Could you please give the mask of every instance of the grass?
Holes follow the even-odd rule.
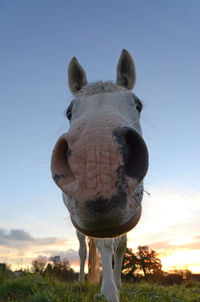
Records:
[[[19,277],[10,276],[6,278],[0,278],[0,302],[100,302],[98,301],[104,302],[104,299],[95,298],[95,294],[100,292],[100,285],[90,285],[87,283],[81,284],[77,282],[69,283],[62,282],[51,278],[43,278],[39,275],[35,274],[27,274],[27,275]],[[200,302],[200,282],[192,283],[186,283],[181,285],[165,286],[147,282],[142,282],[132,284],[124,283],[121,291],[120,302],[149,302],[153,301],[162,302]]]

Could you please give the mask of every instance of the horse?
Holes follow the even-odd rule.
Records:
[[[114,238],[98,239],[92,238],[88,238],[89,248],[88,271],[88,281],[91,283],[98,283],[101,276],[99,268],[99,259],[97,254],[96,245],[101,255],[103,270],[103,280],[101,294],[97,294],[96,297],[101,297],[106,296],[109,301],[118,301],[118,295],[120,291],[121,285],[121,270],[123,259],[124,254],[126,250],[127,242],[127,237],[125,233],[124,235]],[[79,280],[81,283],[85,281],[84,269],[87,252],[86,240],[86,236],[78,231],[76,231],[79,242],[80,271],[79,276]],[[112,274],[112,259],[114,255],[114,268]],[[114,290],[110,292],[111,288]]]
[[[71,220],[81,238],[81,234],[94,238],[102,259],[103,274],[101,292],[109,302],[119,302],[119,291],[121,283],[121,265],[126,246],[126,233],[135,227],[140,220],[142,208],[141,203],[143,195],[143,181],[148,169],[148,149],[142,135],[140,123],[140,116],[143,106],[141,100],[132,92],[136,79],[135,65],[132,57],[128,51],[123,48],[118,62],[116,82],[108,81],[88,84],[86,73],[75,56],[71,60],[68,67],[68,85],[74,97],[66,111],[66,115],[70,123],[69,131],[60,137],[54,147],[51,160],[51,169],[53,179],[62,192],[64,202],[70,214]],[[115,252],[115,263],[114,272],[112,272],[112,256]]]

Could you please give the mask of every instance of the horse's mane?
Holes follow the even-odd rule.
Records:
[[[95,94],[112,92],[117,91],[126,91],[127,89],[112,82],[113,81],[108,81],[104,82],[100,81],[98,82],[93,83],[86,85],[85,85],[76,93],[76,97],[77,96],[94,95]]]

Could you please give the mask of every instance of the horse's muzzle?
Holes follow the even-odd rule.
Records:
[[[142,137],[133,128],[114,125],[105,127],[103,122],[98,121],[98,125],[92,133],[92,127],[78,124],[71,128],[69,132],[60,137],[55,146],[52,156],[51,166],[53,179],[63,192],[72,199],[72,204],[68,208],[70,212],[72,221],[76,228],[86,235],[97,237],[114,237],[124,233],[132,229],[139,220],[141,213],[141,209],[137,208],[133,197],[134,192],[143,179],[148,169],[148,151],[145,143]]]

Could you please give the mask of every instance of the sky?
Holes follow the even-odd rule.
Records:
[[[128,235],[128,246],[134,250],[140,245],[148,245],[159,253],[164,270],[186,268],[200,274],[200,142],[199,138],[200,126],[199,118],[200,106],[199,74],[200,66],[200,21],[199,17],[200,5],[199,0],[160,0],[100,0],[71,0],[67,1],[61,0],[0,0],[0,135],[1,139],[0,160],[0,180],[1,184],[0,197],[0,262],[10,263],[13,268],[30,265],[31,261],[39,255],[47,256],[58,255],[68,258],[74,268],[78,270],[78,241],[67,210],[62,202],[61,193],[51,178],[50,167],[51,154],[56,141],[60,135],[68,130],[69,125],[64,112],[72,99],[67,83],[67,66],[72,57],[76,56],[86,71],[89,82],[112,80],[116,80],[116,67],[122,49],[126,48],[132,55],[136,66],[137,81],[133,91],[143,101],[144,107],[141,117],[141,125],[150,156],[150,164],[148,173],[145,179],[145,190],[151,193],[144,196],[142,217],[138,225]]]

